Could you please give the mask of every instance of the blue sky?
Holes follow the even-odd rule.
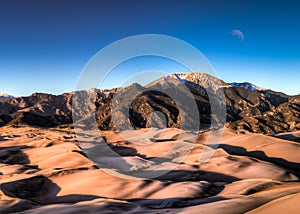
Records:
[[[189,0],[127,0],[87,1],[69,0],[0,0],[0,93],[7,93],[17,96],[24,96],[36,92],[44,92],[58,94],[74,90],[79,76],[83,68],[90,58],[107,45],[122,38],[138,34],[164,34],[176,37],[191,44],[200,50],[208,59],[214,67],[219,77],[228,82],[241,82],[248,81],[263,87],[291,94],[300,94],[299,80],[300,74],[300,2],[296,0],[269,0]],[[151,58],[149,59],[138,59],[116,70],[106,87],[115,87],[122,83],[129,71],[143,62],[143,69],[158,69],[160,65],[162,70],[178,72],[181,68],[172,62]],[[240,30],[245,36],[244,41],[230,34],[231,30]]]

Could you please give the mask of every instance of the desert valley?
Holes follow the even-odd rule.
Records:
[[[300,197],[300,155],[300,96],[289,96],[283,93],[257,87],[249,83],[228,83],[206,74],[198,73],[174,74],[163,77],[145,86],[134,84],[124,88],[105,90],[92,89],[81,92],[88,98],[94,97],[92,103],[93,115],[87,114],[89,108],[85,104],[73,99],[75,92],[56,95],[37,93],[27,97],[7,97],[0,100],[0,213],[180,213],[238,213],[298,213],[300,206],[297,202]],[[185,115],[181,115],[179,106],[168,94],[154,90],[161,87],[166,91],[176,88],[178,84],[183,84],[190,90],[198,109],[189,109],[189,113],[199,112],[200,125],[197,130],[182,129],[181,124]],[[224,123],[224,127],[211,127],[212,121],[217,120],[212,114],[210,93],[218,93],[218,89],[224,92],[225,121],[217,121],[216,125]],[[132,90],[139,92],[130,104],[129,109],[119,109],[122,114],[115,120],[112,114],[113,98],[118,95],[125,98],[132,94]],[[101,137],[102,153],[95,153],[97,157],[92,158],[93,150],[89,151],[83,147],[83,143],[92,143],[100,141],[87,127],[91,118],[95,119],[98,133]],[[121,127],[127,110],[132,129],[115,130]],[[221,139],[212,139],[207,143],[210,134],[218,130],[222,131]],[[199,160],[203,151],[211,153],[211,157],[204,161]],[[75,126],[73,119],[80,115],[79,126]],[[153,112],[160,112],[163,117],[153,116]],[[74,110],[79,106],[80,111],[74,114]],[[186,122],[193,123],[193,118]]]

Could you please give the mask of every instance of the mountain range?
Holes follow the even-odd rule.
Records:
[[[179,127],[185,116],[181,114],[177,103],[168,94],[175,90],[185,93],[182,84],[188,89],[196,104],[197,110],[193,109],[187,109],[188,115],[191,120],[186,122],[191,123],[195,122],[192,115],[198,110],[199,114],[201,128],[206,128],[210,126],[211,122],[214,118],[212,114],[211,103],[216,96],[209,96],[220,94],[221,90],[224,95],[224,105],[226,105],[226,127],[240,131],[269,134],[300,130],[300,95],[294,96],[289,96],[283,93],[270,90],[258,87],[250,83],[228,83],[207,74],[201,73],[180,73],[176,74],[171,74],[156,80],[147,85],[143,86],[136,83],[124,88],[116,88],[108,90],[91,89],[79,92],[87,97],[93,98],[91,104],[95,111],[95,115],[85,115],[84,111],[75,113],[81,116],[83,123],[96,115],[96,120],[98,128],[102,130],[110,130],[122,126],[124,117],[129,114],[130,124],[135,128],[152,127],[156,120],[152,118],[154,112],[161,112],[165,117],[165,124],[154,124],[156,126]],[[87,107],[83,101],[74,102],[74,95],[78,92],[72,92],[59,95],[55,95],[40,93],[35,93],[27,97],[22,97],[0,96],[0,126],[9,125],[27,125],[45,127],[51,127],[65,125],[72,127],[72,112],[73,108],[83,109]],[[133,94],[135,94],[126,109],[119,105],[115,105],[118,111],[122,113],[118,120],[113,120],[112,111],[116,97],[121,100],[125,100]]]

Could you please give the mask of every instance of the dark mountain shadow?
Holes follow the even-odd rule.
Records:
[[[132,126],[134,127],[145,128],[147,122],[145,118],[143,118],[142,114],[138,112],[131,108],[129,110],[129,119],[131,123]]]
[[[126,201],[131,202],[138,205],[152,209],[156,209],[175,208],[181,208],[198,205],[211,203],[220,201],[225,200],[229,200],[229,198],[227,198],[219,196],[211,196],[213,197],[193,198],[175,198],[155,199],[131,199]]]
[[[72,194],[63,196],[57,196],[61,189],[59,186],[46,177],[41,175],[33,177],[15,181],[4,183],[3,182],[0,186],[1,191],[6,195],[10,197],[16,198],[23,199],[42,205],[58,203],[76,203],[82,201],[86,201],[93,200],[100,197],[99,196],[91,195]]]
[[[138,156],[142,158],[146,158],[146,156],[139,153],[138,152],[135,148],[119,145],[116,145],[108,144],[109,147],[115,152],[121,156],[125,157],[126,156]]]
[[[133,199],[127,200],[121,199],[125,202],[105,202],[105,204],[89,204],[83,205],[66,204],[60,207],[60,211],[63,213],[81,213],[85,212],[90,213],[92,208],[92,213],[132,213],[143,213],[142,211],[138,212],[135,208],[140,207],[145,208],[146,213],[162,213],[158,210],[163,209],[177,209],[204,204],[212,203],[226,200],[230,200],[230,198],[221,197],[220,195],[216,197],[196,198],[177,198],[155,199]],[[37,204],[34,204],[24,200],[22,204],[23,207],[16,205],[5,210],[5,213],[11,213],[28,210],[27,212],[33,211],[37,208],[41,208],[41,206]],[[47,212],[57,212],[56,208],[52,206],[46,208]],[[105,210],[106,206],[109,209]],[[171,210],[167,211],[174,213]]]
[[[299,174],[300,168],[300,163],[294,162],[289,161],[282,158],[272,157],[267,156],[264,151],[248,151],[243,147],[236,146],[225,144],[219,144],[218,147],[223,149],[228,153],[231,155],[247,156],[250,157],[258,159],[264,161],[272,163],[286,169],[293,171],[293,173],[297,175],[298,178],[300,178],[300,172]],[[214,148],[215,145],[206,145]]]
[[[0,147],[0,163],[9,164],[9,165],[18,164],[29,164],[30,162],[30,161],[25,153],[24,153],[20,150],[27,148],[32,148],[28,146],[11,146],[9,147]]]
[[[291,133],[284,133],[286,134],[274,135],[268,135],[272,137],[281,139],[295,142],[300,143],[300,136],[297,136]]]
[[[239,178],[233,176],[215,172],[200,170],[191,171],[189,170],[173,170],[169,171],[163,170],[156,170],[155,173],[160,174],[160,176],[155,178],[157,180],[161,180],[161,181],[165,180],[177,182],[190,181],[200,181],[219,182],[225,182],[229,183],[240,180]]]
[[[0,213],[2,214],[17,213],[26,211],[32,209],[40,207],[40,205],[36,203],[23,199],[19,201],[17,201],[19,202],[11,206],[7,206],[0,207]]]

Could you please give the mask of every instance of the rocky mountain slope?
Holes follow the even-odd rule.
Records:
[[[276,133],[300,130],[300,96],[292,96],[266,89],[260,88],[249,83],[226,83],[207,74],[197,73],[188,74],[172,74],[161,78],[145,86],[134,84],[125,88],[106,90],[100,90],[94,89],[86,91],[82,91],[78,99],[72,99],[75,93],[66,93],[58,96],[47,94],[35,93],[28,97],[14,98],[0,103],[0,127],[8,124],[15,125],[26,124],[34,126],[51,127],[66,124],[72,124],[72,107],[81,111],[75,111],[75,117],[80,116],[84,124],[96,115],[96,121],[99,129],[108,130],[120,127],[127,128],[129,124],[135,128],[141,128],[154,126],[180,127],[184,120],[185,124],[198,124],[194,116],[199,111],[200,124],[201,128],[209,127],[213,117],[210,102],[219,103],[220,107],[226,104],[226,126],[230,128],[258,133]],[[178,101],[184,98],[194,100],[195,105],[182,107]],[[226,103],[222,103],[219,98],[223,91]],[[112,109],[119,116],[112,118]],[[164,120],[155,120],[160,115]],[[129,123],[125,124],[125,119],[129,117]],[[120,106],[120,102],[130,102]],[[155,121],[162,121],[156,125]],[[80,100],[81,95],[84,99]]]

